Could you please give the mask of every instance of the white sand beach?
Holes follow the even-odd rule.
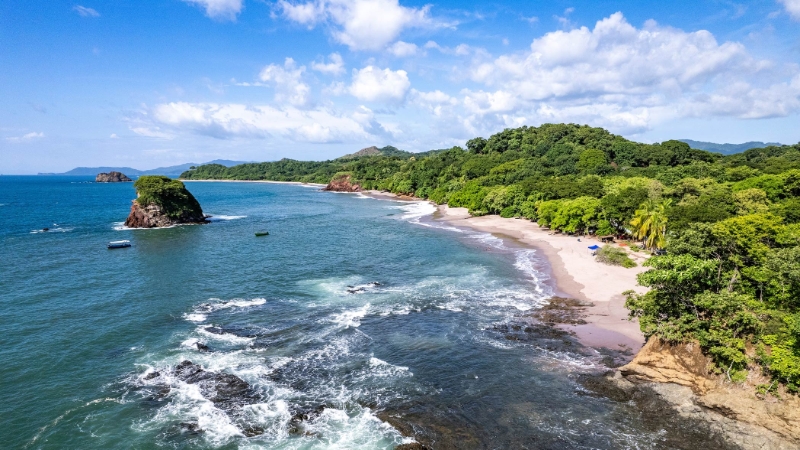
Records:
[[[442,204],[435,216],[436,220],[445,221],[454,226],[469,228],[511,238],[540,251],[549,260],[557,289],[567,296],[594,304],[587,310],[586,325],[561,325],[566,329],[575,332],[580,339],[589,345],[616,348],[626,345],[636,351],[645,342],[637,321],[628,321],[628,311],[624,306],[625,298],[621,293],[628,290],[644,293],[647,289],[637,284],[636,275],[646,270],[641,264],[646,258],[643,252],[628,252],[638,265],[634,269],[608,265],[596,262],[588,247],[595,244],[601,245],[596,238],[585,236],[578,237],[554,233],[528,220],[493,216],[472,217],[465,208],[451,208]]]

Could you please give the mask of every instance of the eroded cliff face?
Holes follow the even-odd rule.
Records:
[[[125,222],[125,227],[136,228],[151,228],[172,226],[178,224],[199,224],[208,222],[207,218],[202,214],[185,214],[179,217],[170,217],[164,213],[163,208],[155,204],[149,204],[143,207],[134,199],[130,213]]]
[[[726,381],[724,376],[715,375],[710,371],[712,367],[709,359],[703,355],[698,342],[672,345],[652,336],[632,362],[620,368],[613,380],[620,387],[626,390],[644,389],[654,393],[673,406],[679,415],[696,420],[703,420],[737,446],[746,449],[800,449],[800,398],[788,394],[778,398],[771,396],[760,398],[751,384],[738,385]]]
[[[329,182],[329,183],[323,190],[327,191],[346,192],[359,192],[362,190],[360,185],[352,183],[351,176],[349,175],[345,175],[343,176],[336,177]]]
[[[131,179],[121,172],[112,171],[108,173],[99,173],[96,177],[96,182],[129,182],[133,180]]]

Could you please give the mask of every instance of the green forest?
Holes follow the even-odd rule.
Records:
[[[764,375],[770,381],[756,386],[762,394],[798,393],[800,382],[800,145],[759,148],[728,156],[694,149],[675,139],[653,145],[633,142],[599,128],[570,124],[551,124],[508,129],[487,138],[474,138],[461,147],[418,154],[406,153],[389,146],[384,154],[312,163],[292,160],[234,166],[209,165],[197,167],[182,174],[185,179],[267,180],[324,183],[345,174],[365,189],[377,189],[424,198],[440,204],[468,208],[473,215],[498,214],[504,217],[521,217],[564,233],[626,236],[638,240],[655,255],[646,261],[649,270],[639,275],[639,283],[652,289],[645,295],[628,294],[627,304],[632,317],[637,317],[646,336],[656,335],[673,343],[697,339],[718,370],[732,382],[744,382],[750,374]]]

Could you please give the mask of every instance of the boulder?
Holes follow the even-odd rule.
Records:
[[[99,173],[96,177],[96,182],[129,182],[134,181],[128,177],[124,174],[120,172],[112,171],[108,173]]]

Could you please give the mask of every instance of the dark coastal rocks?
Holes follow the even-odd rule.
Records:
[[[347,192],[360,192],[362,189],[360,185],[352,183],[351,175],[347,174],[343,174],[334,177],[325,188],[323,188],[324,191]]]
[[[101,182],[105,183],[110,182],[129,182],[134,181],[128,177],[120,172],[112,171],[108,173],[99,173],[96,177],[96,182]]]
[[[588,323],[584,319],[587,307],[594,306],[590,303],[586,303],[576,299],[560,297],[552,297],[548,303],[544,306],[530,314],[529,317],[532,317],[543,323],[556,324],[580,325]]]
[[[320,405],[313,408],[300,409],[295,412],[289,422],[289,434],[299,434],[303,432],[303,423],[315,419],[321,415],[327,407],[326,405]]]
[[[251,404],[259,401],[261,397],[251,388],[249,384],[237,376],[232,374],[207,371],[198,365],[186,360],[177,365],[174,370],[174,375],[179,379],[189,384],[195,384],[199,386],[202,395],[223,411],[230,412],[244,405]]]
[[[698,396],[689,387],[671,383],[645,382],[624,377],[618,370],[604,375],[580,375],[577,381],[586,390],[585,395],[594,395],[630,405],[637,414],[644,428],[663,433],[659,448],[703,448],[749,450],[776,449],[800,449],[800,440],[797,433],[790,427],[800,424],[796,417],[798,410],[796,404],[777,406],[779,402],[754,402],[754,398],[740,390],[723,390],[722,407],[717,408],[708,404],[709,394]],[[750,408],[775,408],[777,414],[749,418],[735,413],[741,404],[748,404]]]

